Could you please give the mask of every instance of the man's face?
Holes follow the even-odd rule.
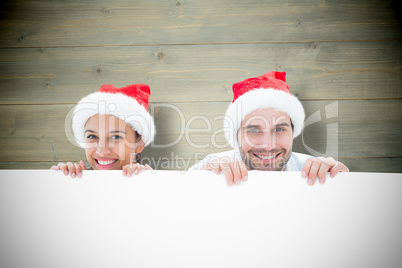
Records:
[[[273,108],[266,108],[256,110],[246,116],[242,122],[237,134],[240,146],[240,153],[243,160],[250,170],[281,171],[285,169],[286,164],[290,157],[292,150],[293,136],[290,117],[285,112],[280,112]]]

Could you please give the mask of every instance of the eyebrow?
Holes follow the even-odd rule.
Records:
[[[258,125],[248,125],[242,128],[244,129],[259,128],[261,127]]]
[[[124,131],[111,131],[108,133],[122,133],[126,134],[126,132]],[[87,130],[85,132],[97,133],[95,131],[91,130]]]
[[[262,127],[259,125],[248,125],[244,127],[242,128],[244,129],[260,128]],[[285,123],[281,123],[276,125],[272,128],[285,127],[290,127],[289,124]]]
[[[275,128],[280,127],[289,127],[291,126],[287,123],[283,123],[275,125]]]

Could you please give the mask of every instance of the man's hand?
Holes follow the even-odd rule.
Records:
[[[209,160],[206,164],[201,167],[201,170],[210,170],[214,172],[219,175],[222,171],[226,178],[228,186],[232,186],[234,184],[239,185],[241,182],[241,180],[246,181],[248,180],[248,171],[246,166],[243,161],[234,159],[220,158],[216,158]]]
[[[344,164],[340,162],[335,160],[331,157],[327,158],[321,157],[313,158],[308,159],[302,169],[302,174],[301,172],[303,178],[308,178],[308,185],[312,185],[316,182],[317,175],[321,184],[325,183],[326,175],[327,172],[330,172],[330,177],[332,178],[340,172],[349,172],[349,170]]]
[[[72,178],[79,177],[83,176],[82,175],[82,170],[87,170],[82,160],[80,163],[74,163],[70,162],[64,163],[60,162],[57,166],[55,165],[50,168],[52,170],[62,170],[65,176],[66,174],[66,176],[70,173]]]

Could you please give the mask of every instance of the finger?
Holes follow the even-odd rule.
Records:
[[[307,178],[308,175],[312,165],[314,161],[314,158],[309,158],[305,163],[302,169],[301,174],[302,178]]]
[[[137,163],[135,164],[130,164],[130,166],[128,170],[129,177],[131,177],[138,167],[140,165]]]
[[[69,173],[69,171],[67,165],[61,162],[57,165],[62,169],[62,170],[64,174],[64,175],[68,175]]]
[[[123,175],[123,176],[127,176],[127,165],[122,167]]]
[[[203,169],[210,170],[214,171],[218,176],[221,173],[222,169],[221,164],[214,161],[215,162],[210,161],[208,162],[203,166],[205,168]]]
[[[82,168],[80,164],[78,163],[74,163],[74,166],[76,170],[77,177],[79,177],[79,179],[82,175]]]
[[[321,161],[318,173],[318,177],[321,184],[324,184],[325,182],[327,173],[331,167],[331,166],[326,163]]]
[[[237,162],[239,161],[233,160],[234,161],[230,162],[230,167],[232,171],[233,176],[233,180],[234,184],[239,185],[241,182],[242,176],[240,167],[240,163]]]
[[[137,175],[144,169],[144,166],[139,164],[137,166],[134,174]]]
[[[57,170],[55,171],[60,170],[60,167],[59,167],[55,165],[54,165],[49,169],[52,170]]]
[[[207,170],[214,172],[216,175],[220,175],[222,173],[222,169],[220,166],[218,167],[206,169]]]
[[[320,161],[322,158],[322,161],[330,166],[334,166],[337,165],[338,162],[333,158],[331,157],[325,158],[319,157]]]
[[[132,168],[128,167],[127,167],[126,171],[126,175],[124,176],[131,177],[132,175]]]
[[[74,164],[71,162],[67,162],[66,164],[72,178],[76,178],[74,177],[76,176]]]
[[[86,169],[85,165],[81,159],[80,163],[80,167],[81,165],[82,170],[87,170],[87,167]]]
[[[242,176],[243,181],[247,181],[248,179],[248,171],[247,167],[243,161],[239,161],[240,165],[241,176]]]
[[[218,175],[220,174],[222,169],[220,168],[222,167],[216,164],[212,164],[209,162],[207,163],[201,167],[201,170],[208,170],[212,171],[216,174]]]
[[[145,164],[144,168],[145,166],[145,170],[152,170],[152,168],[147,164]]]
[[[134,164],[130,164],[126,166],[126,173],[127,177],[131,177],[132,175],[133,169],[135,168]]]
[[[223,164],[225,165],[221,165],[221,169],[225,176],[227,181],[227,184],[230,186],[234,185],[233,184],[234,174],[233,176],[232,170],[229,164]]]
[[[334,166],[332,168],[330,172],[330,177],[332,178],[336,176],[339,172],[349,172],[349,169],[342,163],[340,162],[336,162],[338,163]]]
[[[308,173],[308,183],[310,186],[314,184],[318,174],[319,168],[321,164],[321,161],[316,159],[315,159],[312,164],[310,169]]]

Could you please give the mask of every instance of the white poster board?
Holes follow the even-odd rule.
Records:
[[[250,172],[248,181],[238,186],[228,187],[223,176],[206,171],[181,172],[175,171],[144,171],[140,175],[129,178],[122,176],[121,171],[84,171],[82,179],[74,179],[64,176],[61,171],[40,170],[1,170],[0,175],[0,267],[69,267],[280,267],[402,267],[402,174],[345,173],[329,179],[324,185],[307,186],[306,179],[302,179],[299,172]]]

